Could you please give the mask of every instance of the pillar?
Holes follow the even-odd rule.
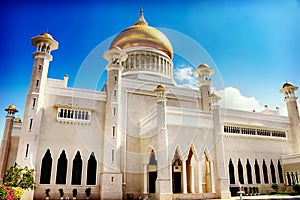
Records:
[[[215,185],[214,170],[213,163],[214,162],[210,161],[210,165],[211,177],[212,193],[213,193],[217,192],[215,190]]]
[[[183,181],[182,179],[183,187],[183,193],[186,194],[187,194],[187,181],[186,166],[186,159],[182,160],[182,172],[183,172],[182,177]]]
[[[200,158],[197,162],[198,168],[198,191],[196,192],[200,193],[203,193],[202,186],[202,169],[201,162]]]
[[[194,177],[195,179],[194,174],[194,167],[190,164],[189,168],[190,166],[190,176],[191,184],[190,182],[191,186],[191,193],[195,193],[195,190]]]
[[[144,164],[144,194],[147,194],[148,192],[148,190],[147,187],[148,189],[147,185],[148,187],[147,180],[147,164]]]

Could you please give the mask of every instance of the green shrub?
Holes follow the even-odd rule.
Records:
[[[294,191],[298,193],[299,195],[300,193],[300,184],[298,183],[293,186]]]
[[[25,190],[32,189],[30,190],[34,190],[36,188],[36,184],[34,180],[34,169],[29,169],[27,166],[23,167],[22,167],[15,163],[14,166],[11,167],[7,170],[6,171],[4,177],[4,181],[3,185],[8,186],[15,187],[19,187]]]
[[[271,186],[271,188],[275,190],[277,192],[278,192],[279,186],[279,184],[275,183],[274,182]]]

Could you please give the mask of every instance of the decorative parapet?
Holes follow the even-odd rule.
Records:
[[[94,109],[94,108],[83,107],[77,106],[66,105],[59,104],[57,105],[53,106],[57,108],[57,113],[56,117],[57,121],[61,123],[74,124],[79,124],[86,125],[90,124],[91,120],[91,114]]]

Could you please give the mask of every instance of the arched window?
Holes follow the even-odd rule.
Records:
[[[273,163],[271,159],[270,169],[271,171],[272,183],[276,183],[276,179],[275,168]]]
[[[255,160],[255,172],[256,180],[256,184],[260,184],[261,182],[260,175],[260,171],[259,166],[256,159]]]
[[[235,184],[235,179],[234,170],[234,166],[231,159],[229,161],[229,172],[230,184]]]
[[[87,172],[87,180],[86,184],[89,185],[96,185],[96,176],[97,166],[97,162],[95,158],[93,151],[90,156],[88,161]]]
[[[40,183],[41,184],[50,184],[51,173],[52,167],[52,159],[51,154],[49,149],[48,148],[42,160],[41,168]]]
[[[247,160],[246,168],[247,170],[247,176],[248,184],[253,184],[252,177],[252,172],[251,165],[248,159]]]
[[[279,160],[278,161],[278,166],[277,164],[278,170],[279,179],[280,183],[284,183],[283,174],[282,167]]]
[[[243,167],[241,163],[240,158],[238,161],[238,168],[239,180],[240,184],[244,184],[243,168]]]
[[[73,161],[72,174],[72,179],[71,184],[74,185],[81,185],[82,166],[82,161],[81,156],[79,151],[77,151],[76,155]]]
[[[268,184],[269,183],[268,176],[268,172],[267,167],[264,159],[263,162],[263,171],[264,179],[264,183]]]
[[[58,160],[57,167],[56,180],[56,184],[66,184],[67,167],[67,160],[65,152],[65,150],[63,150]]]

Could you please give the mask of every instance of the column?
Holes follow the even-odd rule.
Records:
[[[138,55],[134,54],[133,53],[134,57],[133,62],[134,60],[133,65],[134,70],[135,69],[137,65],[136,64],[136,56]]]
[[[171,192],[173,195],[173,175],[172,170],[173,164],[172,166],[172,162],[171,160],[170,166],[169,170],[170,168],[170,181],[171,179],[170,184]]]
[[[183,176],[182,174],[183,184],[183,193],[186,194],[187,194],[187,181],[186,166],[186,160],[184,160],[186,159],[182,160],[182,168]]]
[[[197,162],[198,168],[198,191],[197,192],[199,193],[203,193],[202,188],[202,171],[201,162],[200,158]]]
[[[213,161],[210,161],[210,165],[211,177],[212,191],[212,193],[215,193],[215,183],[214,172]]]
[[[147,187],[148,189],[147,184],[148,186],[147,181],[147,164],[144,164],[144,194],[147,194],[148,192]]]
[[[194,178],[194,169],[193,165],[189,164],[191,165],[188,167],[190,167],[190,171],[191,185],[191,193],[195,193],[195,189],[194,180],[195,176]]]

